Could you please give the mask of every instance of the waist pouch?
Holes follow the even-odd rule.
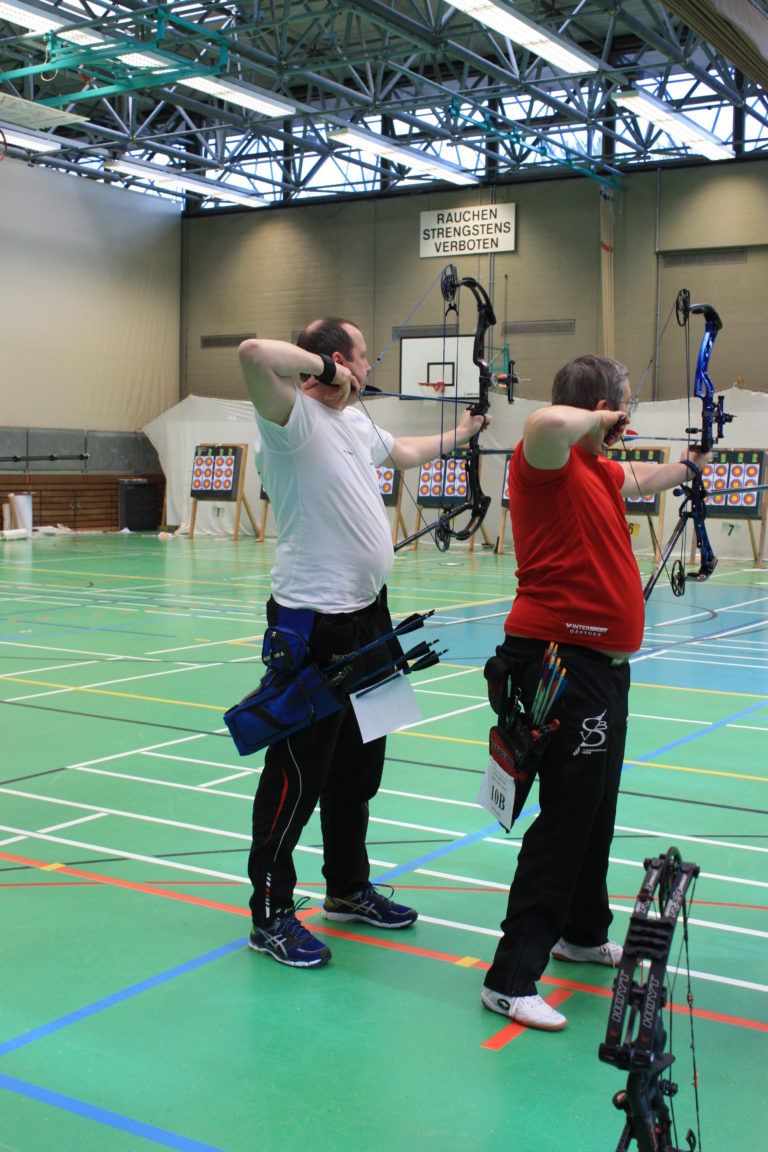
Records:
[[[274,669],[269,670],[256,689],[224,714],[224,720],[240,755],[247,755],[258,751],[273,742],[282,739],[339,710],[345,702],[345,697],[324,676],[316,664],[310,664],[294,673],[287,674]]]

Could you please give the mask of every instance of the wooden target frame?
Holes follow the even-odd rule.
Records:
[[[196,446],[190,491],[192,506],[189,529],[189,538],[194,539],[198,503],[202,501],[209,503],[235,503],[235,515],[233,531],[233,541],[238,540],[241,512],[244,505],[258,540],[263,538],[244,492],[244,481],[246,469],[248,448],[247,444],[203,444]],[[200,460],[224,460],[233,457],[232,467],[233,473],[231,486],[214,488],[216,463],[211,465],[214,474],[211,478],[211,484],[196,486],[196,481],[201,478],[196,476]]]

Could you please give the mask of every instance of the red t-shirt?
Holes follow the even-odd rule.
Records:
[[[641,646],[644,623],[644,600],[639,572],[631,546],[630,535],[620,488],[625,476],[621,465],[574,445],[567,464],[558,471],[537,470],[526,461],[521,441],[511,459],[509,470],[510,518],[518,567],[518,590],[505,626],[505,633],[618,652],[634,652]]]

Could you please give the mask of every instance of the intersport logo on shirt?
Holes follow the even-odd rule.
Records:
[[[607,724],[604,710],[602,714],[594,717],[590,717],[582,719],[580,736],[581,742],[573,752],[574,757],[581,754],[589,755],[602,749],[606,741]]]
[[[595,637],[599,637],[607,633],[608,629],[607,627],[583,623],[565,622],[565,627],[571,635]]]

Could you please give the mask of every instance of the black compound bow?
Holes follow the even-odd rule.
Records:
[[[467,540],[480,528],[491,502],[491,497],[483,493],[480,474],[479,433],[485,426],[485,422],[468,443],[465,455],[468,496],[466,500],[441,508],[440,515],[434,523],[425,525],[395,546],[397,550],[428,534],[432,535],[438,550],[447,551],[452,539]],[[485,356],[485,338],[488,331],[497,321],[487,290],[473,277],[459,278],[456,266],[448,264],[443,271],[440,282],[441,293],[445,304],[444,323],[452,312],[459,321],[458,292],[464,286],[472,293],[477,305],[477,318],[472,358],[479,371],[479,386],[478,399],[469,406],[470,414],[486,416],[490,407],[490,393],[493,382]],[[459,529],[454,528],[454,521],[465,513],[470,513],[468,522]],[[512,402],[511,377],[508,386],[508,400]]]
[[[711,546],[705,524],[707,492],[700,469],[688,459],[686,464],[691,474],[690,479],[672,491],[675,496],[684,496],[678,512],[678,521],[644,590],[644,600],[648,600],[678,541],[682,541],[682,556],[674,562],[669,573],[670,585],[674,596],[683,596],[687,580],[704,581],[713,573],[718,561]],[[689,354],[689,316],[702,315],[706,324],[698,357],[692,394],[702,401],[701,428],[686,428],[690,448],[699,453],[709,453],[723,436],[725,424],[732,421],[734,415],[724,412],[724,396],[715,397],[713,384],[708,373],[709,361],[717,335],[724,325],[712,304],[691,304],[689,291],[682,289],[676,298],[675,311],[678,324],[685,330],[687,362]],[[699,570],[686,570],[684,561],[685,531],[689,520],[693,522],[700,559]]]
[[[621,962],[615,979],[606,1038],[599,1048],[599,1059],[628,1072],[627,1087],[613,1097],[613,1104],[627,1116],[616,1152],[627,1152],[634,1139],[639,1152],[686,1152],[676,1147],[675,1121],[671,1101],[678,1089],[669,1072],[675,1056],[665,1051],[667,1036],[662,1019],[662,1012],[667,1003],[666,971],[676,923],[682,910],[687,963],[687,914],[686,893],[699,873],[699,866],[682,861],[679,851],[673,846],[664,856],[645,860],[646,873],[631,916]],[[692,996],[689,971],[688,1002],[691,1019],[691,1049],[694,1054],[693,1082],[696,1098],[698,1138],[698,1093],[693,1036]],[[637,984],[634,977],[635,966],[646,960],[650,965],[644,985]],[[694,1152],[697,1138],[690,1129],[686,1136],[687,1152]],[[659,912],[654,919],[650,915],[657,899]]]

